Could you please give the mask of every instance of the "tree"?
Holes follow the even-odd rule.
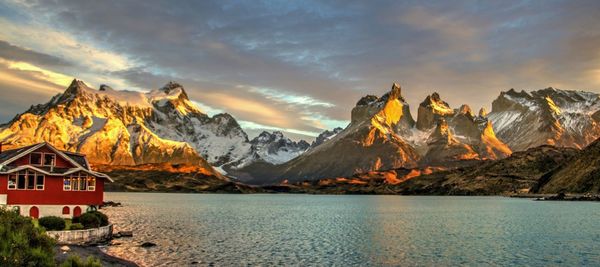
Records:
[[[0,266],[55,266],[53,246],[54,246],[54,240],[43,233],[41,229],[35,227],[30,218],[20,216],[17,212],[0,207]]]

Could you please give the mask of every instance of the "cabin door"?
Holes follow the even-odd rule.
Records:
[[[73,217],[78,217],[80,216],[82,211],[80,207],[78,206],[76,206],[73,211]]]
[[[29,216],[35,219],[38,219],[39,217],[39,210],[36,206],[32,206],[34,207],[31,207],[29,212]]]

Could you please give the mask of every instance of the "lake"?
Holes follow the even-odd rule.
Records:
[[[103,209],[117,230],[133,230],[134,237],[113,240],[121,245],[105,247],[109,254],[128,259],[144,266],[186,266],[196,262],[201,266],[295,265],[310,266],[382,266],[396,265],[411,266],[498,265],[503,266],[522,265],[543,266],[552,265],[575,266],[583,265],[600,266],[600,203],[588,202],[539,202],[530,200],[499,197],[378,196],[356,196],[265,194],[248,195],[133,193],[105,193],[105,200],[120,202],[125,206]],[[157,247],[147,248],[138,247],[143,242],[155,242]]]

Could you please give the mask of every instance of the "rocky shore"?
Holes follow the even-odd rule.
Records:
[[[77,255],[82,259],[86,259],[87,257],[92,256],[100,260],[103,266],[108,267],[137,267],[138,265],[133,262],[106,254],[102,249],[102,246],[87,246],[72,245],[68,246],[55,246],[55,251],[56,255],[55,259],[58,264],[62,263],[67,260],[68,256]]]

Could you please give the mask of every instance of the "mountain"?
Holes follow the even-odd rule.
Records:
[[[310,146],[310,148],[313,148],[322,144],[326,141],[331,139],[344,130],[344,129],[340,127],[337,127],[332,130],[327,130],[318,135],[316,139]]]
[[[475,115],[467,104],[457,109],[453,109],[442,99],[438,93],[433,93],[424,100],[419,106],[416,127],[411,133],[419,138],[411,137],[412,143],[424,155],[420,165],[431,166],[444,166],[448,167],[462,164],[466,161],[473,160],[500,159],[512,154],[511,149],[496,137],[492,124],[486,116],[485,110],[480,110],[479,115]],[[428,139],[423,139],[426,135]]]
[[[279,186],[288,188],[279,191],[306,193],[349,194],[391,194],[414,195],[508,195],[518,193],[533,193],[545,174],[559,169],[561,165],[569,163],[579,153],[577,149],[544,145],[524,151],[516,152],[504,159],[475,162],[468,166],[445,170],[433,168],[424,168],[410,169],[402,168],[362,173],[347,177],[322,179],[311,181],[283,184]],[[597,190],[598,182],[595,187],[589,187]]]
[[[492,102],[492,112],[488,115],[499,138],[507,143],[513,150],[518,151],[545,144],[568,147],[582,148],[600,137],[600,99],[598,94],[588,92],[563,90],[551,88],[547,88],[529,93],[524,91],[518,92],[513,89],[501,93],[499,97]]]
[[[417,121],[412,118],[409,106],[401,94],[401,87],[394,82],[390,91],[379,98],[370,94],[360,99],[352,110],[350,124],[344,129],[339,129],[321,134],[309,150],[296,158],[280,165],[251,165],[240,170],[243,174],[239,174],[253,183],[274,183],[285,180],[291,183],[299,181],[351,176],[355,173],[400,168],[411,168],[419,166],[460,166],[469,161],[502,158],[510,155],[511,150],[496,137],[490,122],[482,111],[479,116],[473,115],[469,107],[465,105],[459,109],[453,109],[435,93],[427,97],[419,106]]]
[[[284,136],[282,132],[276,131],[271,133],[264,131],[261,134],[250,141],[252,145],[252,149],[256,155],[255,160],[263,160],[263,161],[275,164],[280,164],[288,161],[298,156],[306,151],[311,146],[306,141],[302,140],[295,142]]]
[[[559,193],[563,192],[570,193],[585,193],[600,194],[600,138],[582,150],[570,160],[564,163],[558,168],[553,171],[548,173],[541,178],[539,185],[535,187],[533,191],[537,193]]]
[[[557,147],[546,145],[516,152],[504,159],[483,161],[471,166],[442,171],[416,177],[397,186],[396,191],[401,194],[431,194],[454,195],[495,195],[521,193],[529,193],[537,184],[541,176],[555,169],[560,165],[568,161],[577,153],[577,149]]]
[[[420,158],[416,150],[397,134],[397,128],[408,128],[414,126],[414,121],[410,115],[410,109],[402,96],[400,87],[395,83],[391,91],[379,98],[374,96],[366,96],[358,101],[356,107],[352,110],[351,123],[342,131],[329,140],[309,150],[295,159],[281,165],[276,169],[281,172],[275,176],[292,181],[298,181],[323,177],[347,176],[357,172],[364,172],[383,168],[388,169],[403,166],[416,166]]]
[[[24,113],[17,116],[11,121],[0,128],[0,141],[7,147],[16,147],[46,141],[61,149],[87,154],[90,161],[95,164],[130,165],[161,163],[177,163],[200,164],[209,168],[208,163],[219,167],[245,164],[253,160],[269,161],[273,158],[262,158],[263,154],[256,151],[257,147],[249,141],[247,135],[232,116],[225,113],[209,117],[193,104],[182,86],[174,82],[170,82],[161,88],[149,92],[125,91],[115,90],[103,84],[98,90],[90,88],[81,81],[74,80],[64,93],[53,97],[48,103],[34,106]]]
[[[205,169],[199,168],[195,165],[160,163],[131,166],[116,166],[104,165],[96,166],[96,169],[110,176],[115,182],[105,184],[105,191],[146,192],[174,192],[197,193],[268,193],[269,191],[235,182],[207,173]]]

